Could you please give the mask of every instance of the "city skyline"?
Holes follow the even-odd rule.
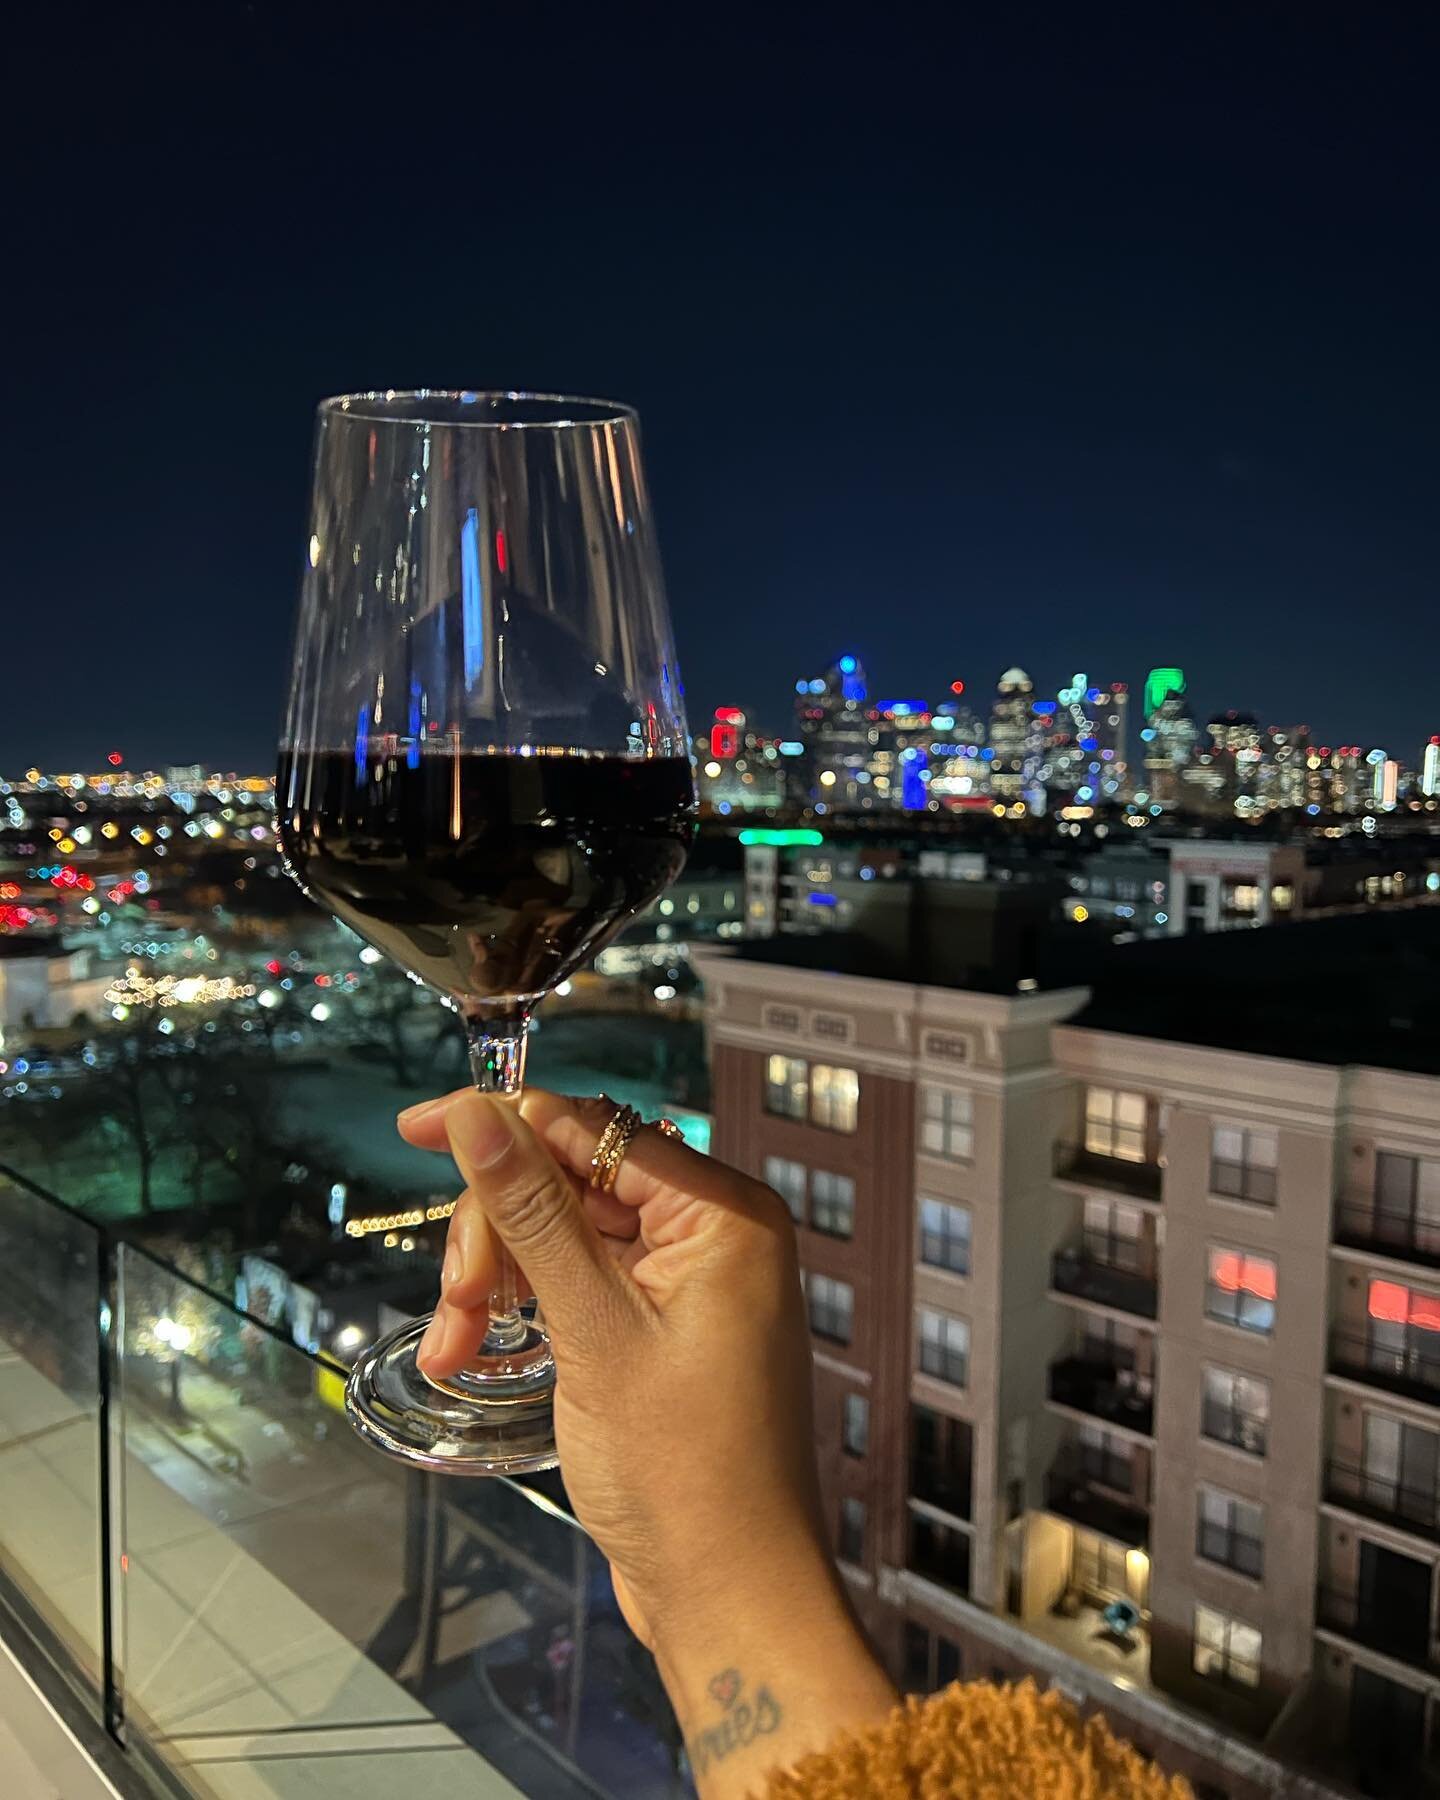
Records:
[[[285,22],[230,3],[148,40],[65,48],[66,130],[39,116],[12,237],[24,353],[11,373],[7,492],[19,520],[6,565],[8,666],[50,675],[9,684],[0,729],[0,766],[89,759],[119,745],[131,759],[263,763],[277,729],[301,562],[311,411],[321,395],[375,385],[533,386],[617,394],[640,409],[680,647],[696,720],[738,697],[777,719],[823,628],[905,691],[923,687],[937,659],[981,683],[1019,656],[1064,676],[1076,656],[1104,679],[1179,660],[1204,701],[1370,743],[1419,745],[1436,726],[1417,671],[1434,636],[1436,440],[1431,307],[1438,244],[1428,131],[1434,19],[1194,15],[992,15],[868,26],[763,19],[764,57],[733,13],[697,57],[684,20],[611,33],[595,18],[546,36],[544,91],[621,94],[599,158],[588,106],[547,107],[538,131],[533,28],[517,16],[466,26],[419,16],[382,40],[352,19],[337,33],[316,8]],[[315,104],[385,66],[397,92],[420,96],[469,43],[492,71],[480,135],[465,107],[427,107],[424,168],[377,146],[370,112]],[[16,105],[50,106],[42,81]]]

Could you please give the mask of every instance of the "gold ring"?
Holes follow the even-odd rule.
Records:
[[[655,1129],[662,1135],[668,1138],[684,1141],[684,1134],[680,1126],[672,1119],[668,1117],[662,1117],[654,1122]]]
[[[641,1115],[633,1108],[625,1104],[615,1112],[605,1126],[591,1158],[592,1184],[606,1194],[613,1189],[621,1165],[631,1142],[642,1127]]]

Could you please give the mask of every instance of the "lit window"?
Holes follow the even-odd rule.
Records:
[[[840,1503],[840,1526],[837,1550],[840,1560],[858,1566],[864,1563],[864,1551],[866,1512],[864,1502],[855,1497],[845,1496]]]
[[[1373,1279],[1369,1283],[1367,1305],[1369,1330],[1366,1345],[1366,1364],[1374,1370],[1418,1382],[1429,1388],[1440,1387],[1440,1295],[1419,1291],[1393,1281]]]
[[[853,1327],[853,1288],[845,1282],[818,1274],[811,1274],[807,1283],[809,1319],[812,1331],[817,1335],[844,1344],[850,1344]]]
[[[772,1053],[766,1061],[764,1103],[766,1112],[803,1121],[806,1115],[808,1092],[808,1066],[803,1060]]]
[[[1270,1205],[1276,1202],[1278,1139],[1275,1131],[1216,1124],[1213,1130],[1210,1181],[1210,1190],[1213,1194]]]
[[[970,1091],[927,1086],[922,1089],[921,1148],[925,1153],[954,1161],[971,1161],[974,1149],[973,1096]]]
[[[1272,909],[1278,912],[1292,910],[1294,903],[1294,890],[1293,885],[1284,883],[1277,883],[1272,886],[1271,893],[1271,901]]]
[[[958,1387],[965,1387],[968,1380],[968,1359],[970,1343],[970,1329],[967,1321],[927,1308],[920,1308],[918,1313],[919,1335],[919,1363],[922,1371]]]
[[[1146,1161],[1146,1100],[1143,1094],[1091,1086],[1086,1090],[1085,1147],[1088,1153],[1134,1162]]]
[[[1262,1647],[1262,1636],[1258,1630],[1211,1608],[1196,1605],[1194,1617],[1193,1666],[1196,1674],[1225,1683],[1253,1689],[1259,1685]]]
[[[842,1420],[842,1447],[847,1454],[857,1457],[865,1456],[868,1449],[869,1417],[869,1402],[867,1396],[851,1393],[844,1396]]]
[[[1209,1252],[1205,1310],[1209,1318],[1268,1336],[1274,1329],[1277,1289],[1276,1266],[1272,1260],[1235,1250],[1213,1249]]]
[[[1196,1553],[1202,1559],[1221,1564],[1253,1578],[1259,1579],[1263,1570],[1263,1510],[1253,1503],[1208,1486],[1201,1485],[1198,1498]]]
[[[814,1125],[837,1132],[854,1133],[857,1127],[858,1113],[859,1079],[856,1070],[815,1064],[811,1072],[810,1115]]]
[[[920,1202],[920,1259],[923,1263],[962,1275],[969,1275],[971,1251],[971,1215],[968,1208],[921,1196]]]
[[[813,1174],[811,1184],[811,1224],[814,1229],[832,1236],[848,1239],[853,1235],[855,1184],[851,1177],[817,1169]]]
[[[1262,1456],[1266,1453],[1270,1412],[1270,1384],[1262,1378],[1207,1366],[1203,1371],[1201,1430],[1204,1437]]]
[[[1261,899],[1261,891],[1258,885],[1251,883],[1234,883],[1228,887],[1226,898],[1228,910],[1236,914],[1248,916],[1258,913]]]
[[[775,1156],[766,1156],[764,1163],[764,1179],[784,1200],[792,1218],[798,1224],[805,1223],[806,1171],[803,1163]]]

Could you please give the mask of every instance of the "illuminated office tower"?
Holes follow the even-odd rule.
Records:
[[[1184,672],[1175,666],[1151,669],[1144,686],[1146,723],[1142,731],[1144,775],[1141,790],[1152,804],[1172,809],[1180,799],[1182,773],[1194,757],[1200,734],[1188,702]]]
[[[1420,784],[1420,792],[1427,798],[1440,798],[1440,734],[1431,737],[1424,751]]]
[[[1399,770],[1398,763],[1381,748],[1374,748],[1367,754],[1366,761],[1371,773],[1370,804],[1373,809],[1388,812],[1394,810],[1397,802]]]
[[[1039,772],[1043,756],[1044,728],[1034,711],[1034,689],[1029,675],[1018,666],[1007,669],[1000,678],[991,711],[989,735],[991,791],[999,801],[1033,800],[1039,792]]]
[[[870,777],[866,766],[880,736],[868,712],[865,671],[853,653],[840,656],[824,676],[795,682],[797,735],[806,748],[801,764],[805,800],[829,811],[858,808],[869,796]]]

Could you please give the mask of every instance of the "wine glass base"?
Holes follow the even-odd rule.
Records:
[[[426,1377],[416,1365],[415,1352],[429,1322],[429,1316],[410,1321],[376,1342],[355,1363],[346,1386],[346,1410],[352,1426],[363,1439],[398,1461],[432,1471],[466,1476],[513,1475],[557,1466],[553,1427],[554,1367],[542,1334],[532,1328],[528,1342],[499,1377],[472,1368],[439,1382]]]

